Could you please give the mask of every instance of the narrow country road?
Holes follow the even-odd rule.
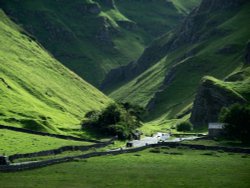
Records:
[[[169,134],[167,133],[157,133],[151,137],[145,137],[140,140],[133,140],[129,142],[128,142],[127,146],[130,145],[130,147],[141,147],[146,145],[155,144],[159,142],[180,142],[186,140],[193,140],[199,138],[198,136],[192,136],[180,138],[177,138],[171,139]]]

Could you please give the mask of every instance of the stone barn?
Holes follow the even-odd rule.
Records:
[[[217,137],[222,135],[224,130],[223,131],[224,124],[222,123],[209,123],[208,126],[208,136],[211,137]]]

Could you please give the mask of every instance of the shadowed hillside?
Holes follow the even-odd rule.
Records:
[[[105,92],[115,99],[122,101],[129,101],[146,107],[149,112],[149,119],[157,119],[155,118],[168,119],[182,117],[190,114],[196,91],[203,76],[210,75],[222,79],[236,70],[239,70],[243,64],[244,60],[246,44],[250,37],[248,21],[250,17],[250,3],[246,0],[232,0],[228,1],[220,0],[203,0],[200,6],[191,12],[179,27],[156,40],[148,47],[137,61],[125,66],[112,70],[108,75],[102,85]]]

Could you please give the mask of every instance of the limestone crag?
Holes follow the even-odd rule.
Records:
[[[118,34],[118,30],[117,30],[113,27],[112,26],[109,22],[109,20],[105,17],[100,17],[99,20],[99,24],[98,24],[99,26],[96,32],[95,38],[96,38],[98,43],[109,44],[109,45],[113,45],[112,39],[112,35],[113,37],[117,32]]]
[[[116,8],[114,0],[102,0],[104,4],[110,8]]]
[[[93,3],[89,4],[86,4],[85,7],[84,7],[86,11],[92,14],[99,14],[101,11],[100,7],[97,5],[99,4]]]
[[[246,65],[250,65],[250,40],[247,44],[245,55],[245,63]]]
[[[194,9],[187,17],[184,21],[183,23],[176,33],[176,35],[172,38],[176,38],[172,41],[171,48],[171,50],[174,50],[180,46],[184,44],[192,44],[206,40],[208,37],[213,36],[225,36],[231,31],[224,30],[220,28],[220,29],[215,27],[220,24],[223,20],[209,19],[205,19],[208,18],[211,12],[213,12],[230,9],[231,10],[236,10],[243,4],[247,2],[247,0],[227,0],[229,1],[221,0],[203,0],[200,5],[200,6]],[[210,28],[212,29],[205,31],[207,32],[202,32],[202,28],[204,25],[209,26],[206,28]],[[226,16],[222,19],[228,19]],[[204,20],[208,20],[208,21],[204,23]]]
[[[237,7],[242,5],[244,3],[248,1],[249,0],[225,0],[227,1],[223,0],[203,0],[201,4],[198,9],[199,12],[210,11],[225,9],[233,7]]]
[[[119,25],[120,26],[128,30],[132,30],[137,28],[137,27],[136,23],[131,21],[121,20],[122,21],[117,21],[117,22]]]
[[[194,103],[190,120],[192,120],[191,121],[195,127],[204,126],[206,125],[210,122],[217,122],[218,120],[219,114],[222,108],[223,107],[227,107],[235,103],[244,103],[247,101],[239,95],[234,91],[221,86],[216,84],[216,83],[209,79],[204,79],[201,85],[198,90]]]

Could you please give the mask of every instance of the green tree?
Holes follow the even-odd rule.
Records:
[[[130,113],[128,114],[130,114],[137,117],[138,119],[142,120],[142,118],[146,111],[145,108],[141,107],[142,106],[132,104],[128,102],[123,102],[125,103],[118,103],[122,106],[123,106],[126,111]]]
[[[220,121],[224,123],[225,123],[224,129],[226,134],[229,138],[234,139],[240,140],[244,143],[250,143],[250,105],[248,104],[241,105],[239,104],[234,104],[228,108],[224,108],[221,110],[220,117]]]
[[[85,120],[83,121],[82,126],[83,129],[90,129],[95,131],[100,134],[104,134],[114,136],[118,135],[117,136],[121,139],[133,138],[133,133],[137,128],[141,126],[141,123],[138,117],[133,113],[131,113],[132,109],[132,107],[127,108],[120,104],[117,104],[113,103],[103,110],[99,112],[93,111],[88,112],[85,116]]]
[[[177,123],[177,131],[183,131],[183,132],[187,131],[191,131],[193,129],[193,125],[188,121],[182,121],[184,122],[180,122],[178,125]]]

